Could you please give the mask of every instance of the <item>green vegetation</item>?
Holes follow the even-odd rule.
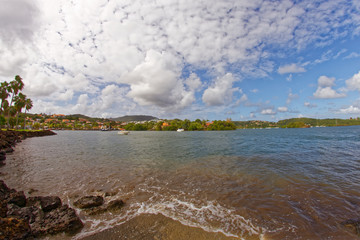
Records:
[[[177,119],[171,120],[152,121],[141,123],[129,123],[123,127],[127,130],[140,131],[148,130],[161,131],[175,131],[180,128],[186,131],[200,131],[207,130],[211,131],[216,130],[235,130],[236,126],[231,120],[223,121],[215,121],[211,122],[204,120],[197,119],[193,122],[187,119],[183,120]]]
[[[261,121],[257,120],[249,121],[236,121],[234,122],[237,127],[241,129],[248,128],[299,128],[322,127],[345,126],[360,125],[360,118],[354,119],[325,119],[303,118],[293,118],[291,119],[287,119],[276,122]]]
[[[16,75],[14,80],[9,83],[5,81],[0,84],[0,125],[4,126],[8,129],[15,126],[17,130],[19,123],[23,123],[23,128],[25,128],[26,119],[25,118],[26,114],[22,115],[25,117],[19,119],[23,109],[25,109],[25,113],[31,109],[33,105],[32,100],[28,98],[21,92],[24,88],[24,84],[21,77],[18,75]]]

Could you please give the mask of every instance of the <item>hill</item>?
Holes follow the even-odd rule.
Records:
[[[112,118],[109,120],[125,122],[136,121],[148,121],[156,119],[159,119],[156,117],[145,115],[126,115],[126,116],[114,118]]]

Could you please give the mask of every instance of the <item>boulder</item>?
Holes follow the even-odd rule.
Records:
[[[85,196],[81,198],[74,202],[74,206],[75,206],[82,209],[95,207],[100,206],[104,203],[104,201],[103,197],[99,196]]]
[[[5,200],[8,196],[10,194],[10,190],[4,182],[5,181],[0,180],[0,200]]]
[[[124,200],[118,199],[114,200],[113,200],[108,203],[107,208],[109,210],[114,210],[119,209],[123,207],[125,203],[122,201]]]
[[[79,230],[84,226],[80,219],[76,214],[74,209],[68,207],[68,205],[64,205],[60,207],[52,210],[52,211],[44,213],[44,216],[40,219],[31,224],[31,228],[34,235],[37,236],[48,234],[55,234],[60,232],[73,233]]]
[[[8,217],[10,218],[0,218],[0,226],[1,232],[0,239],[10,239],[14,240],[21,239],[25,239],[31,237],[31,230],[29,224],[24,220],[16,218]]]
[[[40,197],[40,204],[43,211],[46,212],[50,211],[59,207],[62,205],[61,200],[58,196],[47,196],[43,197]]]
[[[40,208],[34,206],[28,207],[23,207],[21,208],[13,204],[9,204],[8,207],[7,216],[10,217],[14,217],[25,220],[30,224],[34,223],[34,222],[38,221],[43,218],[44,214],[41,210]]]
[[[3,218],[7,216],[7,212],[8,210],[7,206],[7,202],[4,200],[0,200],[0,218]]]
[[[16,204],[16,205],[20,207],[24,207],[26,204],[26,198],[23,191],[16,192],[16,191],[12,193],[10,193],[10,196],[8,198],[8,203]]]

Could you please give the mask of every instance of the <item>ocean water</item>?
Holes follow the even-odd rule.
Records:
[[[0,169],[1,177],[10,187],[27,192],[32,189],[31,195],[59,195],[63,202],[71,204],[81,196],[93,194],[106,195],[106,201],[122,198],[127,204],[120,211],[91,215],[76,209],[85,224],[84,230],[74,236],[61,236],[60,239],[67,238],[79,239],[115,226],[130,224],[135,218],[137,222],[145,221],[149,216],[161,216],[164,227],[166,221],[176,221],[180,232],[189,231],[187,236],[191,236],[191,229],[200,228],[218,240],[218,236],[243,239],[355,239],[359,237],[340,223],[346,220],[360,218],[360,126],[348,127],[317,128],[303,129],[253,129],[230,131],[198,132],[132,132],[128,135],[119,135],[115,132],[58,131],[56,136],[27,139],[15,147],[15,153],[8,155],[5,166]]]

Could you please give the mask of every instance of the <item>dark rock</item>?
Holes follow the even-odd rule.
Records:
[[[96,207],[84,210],[89,215],[95,215],[103,213],[108,211],[112,211],[121,209],[125,204],[122,200],[118,199],[117,200],[113,200],[109,202],[109,203],[104,206]]]
[[[15,217],[17,218],[26,220],[27,222],[31,224],[43,218],[44,214],[41,210],[40,208],[34,206],[28,207],[23,207],[21,208],[13,204],[9,204],[8,207],[7,216],[10,217]]]
[[[59,208],[54,209],[51,211],[44,214],[43,218],[37,221],[30,225],[34,235],[37,236],[48,234],[55,234],[61,232],[74,233],[82,228],[83,224],[77,215],[74,209],[68,207],[68,205],[64,205]]]
[[[0,218],[0,228],[1,230],[0,235],[0,239],[13,239],[11,240],[24,239],[29,238],[31,235],[31,230],[29,225],[25,220],[14,218]]]
[[[56,196],[47,196],[43,197],[40,197],[40,204],[43,211],[46,212],[50,211],[61,206],[62,203],[60,198]]]
[[[23,191],[21,191],[17,192],[11,193],[8,199],[8,203],[12,203],[18,205],[20,207],[24,207],[26,204],[26,198]]]
[[[2,161],[6,160],[6,155],[5,151],[0,151],[0,161]]]
[[[360,219],[348,219],[350,220],[343,221],[341,224],[350,230],[354,233],[360,236]]]
[[[0,217],[3,218],[7,216],[7,212],[8,210],[7,206],[7,202],[4,200],[0,200]]]
[[[0,180],[0,200],[5,200],[8,196],[10,194],[10,190],[4,182],[5,181]]]
[[[124,200],[118,199],[117,200],[113,200],[108,203],[107,208],[109,210],[113,210],[122,208],[125,204],[123,201]]]
[[[14,152],[14,149],[11,147],[7,147],[9,148],[5,148],[4,150],[6,153],[10,153]]]
[[[87,208],[95,207],[100,206],[104,203],[104,201],[103,197],[99,196],[85,196],[74,202],[74,204],[75,206],[82,209]]]

